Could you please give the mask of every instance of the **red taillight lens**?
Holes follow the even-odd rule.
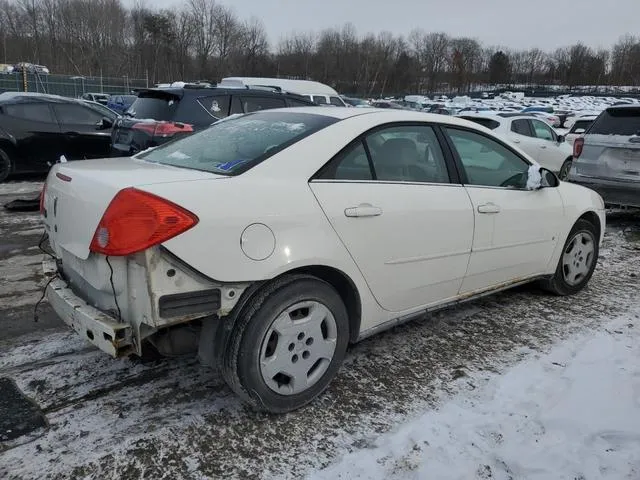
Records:
[[[584,138],[579,137],[574,140],[573,149],[573,157],[575,158],[579,158],[583,150],[584,142]]]
[[[46,180],[44,184],[40,194],[40,212],[43,216],[44,215],[45,209],[45,204],[46,184]]]
[[[154,136],[170,137],[178,133],[189,133],[193,132],[193,126],[189,124],[170,122],[141,122],[133,125],[131,128],[135,130],[139,130],[149,134],[149,135]]]
[[[199,221],[196,215],[165,199],[149,193],[132,188],[122,190],[113,198],[96,229],[90,247],[90,251],[110,256],[123,256],[142,251],[150,247],[164,242],[182,233],[196,225]]]

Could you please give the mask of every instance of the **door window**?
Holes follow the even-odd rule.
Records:
[[[465,171],[469,185],[474,185],[494,187],[510,187],[525,188],[527,179],[527,174],[530,164],[498,141],[477,133],[448,127],[446,130],[457,152]]]
[[[15,104],[8,104],[1,107],[6,115],[21,119],[43,123],[56,123],[52,115],[48,104],[44,103],[19,103]]]
[[[328,104],[327,100],[325,96],[315,95],[312,98],[315,103],[322,105]]]
[[[330,104],[341,107],[345,105],[344,104],[339,97],[331,96],[330,99]]]
[[[543,122],[539,120],[531,120],[532,125],[534,129],[535,136],[540,139],[551,141],[554,141],[556,137],[554,133],[548,125]]]
[[[250,97],[242,97],[241,99],[244,113],[247,113],[262,110],[279,108],[283,108],[286,106],[284,98],[252,96]]]
[[[442,150],[432,127],[421,125],[403,125],[377,130],[364,136],[363,140],[355,143],[336,156],[321,172],[317,178],[344,180],[372,180],[396,182],[450,183]]]
[[[102,115],[94,110],[80,105],[72,104],[54,104],[53,108],[60,124],[85,125],[95,125],[102,120]]]
[[[531,130],[528,120],[524,119],[519,119],[513,121],[511,125],[511,131],[518,134],[530,137],[534,136]]]

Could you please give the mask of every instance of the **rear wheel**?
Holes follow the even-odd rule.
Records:
[[[227,347],[223,354],[222,373],[229,386],[243,399],[256,408],[274,413],[283,413],[297,409],[310,402],[326,389],[336,374],[344,358],[348,344],[349,330],[347,311],[339,295],[331,285],[314,277],[303,275],[292,275],[276,280],[257,293],[244,307],[237,320]]]
[[[558,295],[572,295],[583,289],[589,281],[595,269],[599,253],[599,249],[597,229],[592,223],[582,219],[577,221],[571,231],[565,244],[554,276],[543,284],[544,288]]]
[[[572,165],[572,158],[568,158],[570,159],[565,160],[560,170],[559,175],[558,175],[561,180],[565,180],[567,178]]]
[[[0,182],[4,182],[8,178],[12,171],[12,165],[11,161],[9,157],[4,150],[0,149]]]

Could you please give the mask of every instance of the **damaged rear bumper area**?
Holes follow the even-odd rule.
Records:
[[[45,276],[51,279],[48,284],[46,291],[46,298],[59,317],[78,334],[100,349],[114,357],[125,356],[135,351],[132,339],[132,329],[130,324],[123,323],[90,305],[72,291],[64,280],[58,277],[57,264],[53,259],[43,260],[43,269]]]

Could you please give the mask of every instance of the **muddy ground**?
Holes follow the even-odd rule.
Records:
[[[38,242],[42,233],[37,214],[0,211],[0,377],[9,378],[40,407],[48,426],[0,444],[0,478],[18,479],[73,478],[116,479],[161,478],[297,478],[329,464],[346,452],[369,447],[377,436],[414,414],[431,409],[457,392],[476,389],[494,375],[524,358],[546,351],[552,344],[580,330],[596,330],[604,321],[625,313],[640,301],[640,214],[612,211],[597,270],[589,287],[576,296],[564,298],[550,296],[529,285],[435,314],[430,318],[405,324],[352,347],[336,381],[318,401],[300,411],[282,416],[261,415],[245,408],[218,377],[190,358],[165,359],[152,361],[114,360],[83,341],[56,319],[45,303],[35,324],[32,314],[42,288]],[[21,181],[0,185],[0,205],[20,196],[38,195],[38,182]]]

